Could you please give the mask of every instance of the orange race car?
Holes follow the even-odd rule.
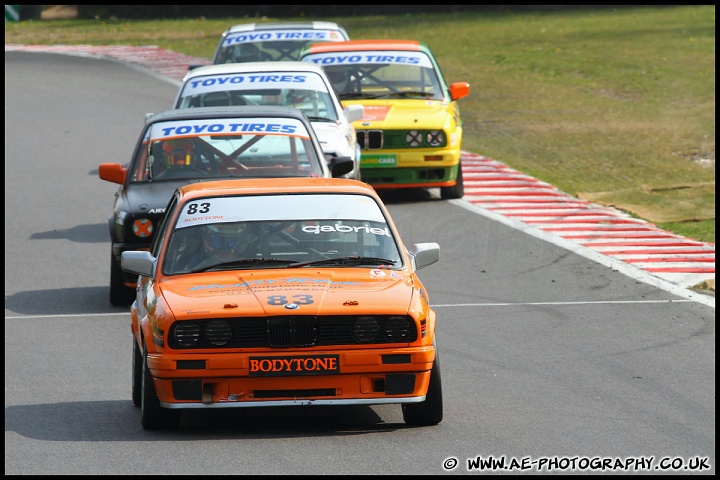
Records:
[[[154,429],[179,425],[181,409],[196,409],[277,406],[401,404],[405,422],[412,425],[434,425],[442,421],[443,411],[440,369],[435,338],[436,316],[416,271],[440,260],[438,243],[419,243],[406,250],[384,204],[373,188],[356,180],[319,178],[204,181],[176,189],[150,250],[122,252],[122,269],[139,276],[136,299],[131,308],[133,341],[132,400],[140,408],[143,428]]]

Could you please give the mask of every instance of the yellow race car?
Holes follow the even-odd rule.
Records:
[[[361,151],[361,178],[378,189],[397,188],[439,187],[442,199],[461,198],[464,193],[461,164],[462,136],[462,122],[457,100],[469,95],[469,84],[465,82],[446,83],[436,60],[428,46],[420,42],[407,40],[352,40],[341,42],[323,42],[304,47],[300,60],[323,66],[343,105],[361,104],[364,108],[364,117],[354,122]]]
[[[418,243],[407,250],[377,192],[364,182],[347,179],[313,178],[276,178],[210,181],[178,187],[172,198],[149,251],[123,251],[122,269],[139,277],[136,298],[131,308],[131,328],[133,336],[132,400],[141,409],[142,427],[149,429],[177,426],[181,409],[197,409],[287,406],[401,404],[405,422],[412,425],[434,425],[442,421],[443,409],[439,360],[436,343],[436,316],[417,271],[440,260],[438,243]]]

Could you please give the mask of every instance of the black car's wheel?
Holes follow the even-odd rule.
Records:
[[[111,253],[110,280],[110,304],[116,306],[127,306],[131,305],[135,298],[135,290],[124,285],[124,273],[119,263]]]
[[[430,426],[439,424],[443,418],[443,406],[442,391],[440,367],[438,351],[436,346],[436,354],[431,373],[430,381],[425,401],[420,403],[404,404],[402,406],[403,419],[408,425],[419,426]]]
[[[462,172],[462,166],[460,163],[458,166],[458,171],[455,185],[448,187],[441,187],[440,189],[441,199],[458,199],[464,197],[464,186]]]
[[[178,426],[179,422],[179,412],[161,407],[154,384],[152,376],[147,363],[147,350],[143,357],[143,361],[141,393],[141,422],[144,429],[149,430],[155,430],[165,428],[173,428]]]
[[[142,382],[143,368],[144,364],[142,355],[137,342],[134,337],[133,340],[132,374],[132,401],[135,406],[141,406],[142,388]]]

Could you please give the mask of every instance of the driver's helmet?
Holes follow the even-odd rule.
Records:
[[[233,62],[237,63],[252,62],[260,61],[261,55],[259,48],[255,44],[249,43],[243,43],[235,46],[232,51],[232,58]]]
[[[228,255],[236,251],[241,251],[247,246],[248,240],[248,234],[246,224],[230,223],[222,223],[207,226],[204,231],[202,240],[205,250],[214,254],[221,255],[225,254]]]
[[[164,141],[162,147],[165,163],[167,166],[187,166],[191,165],[193,149],[193,145],[192,140],[185,138]]]
[[[349,76],[348,71],[346,67],[339,67],[335,66],[333,67],[325,67],[325,71],[328,78],[331,83],[337,94],[343,93],[347,91],[349,82]]]

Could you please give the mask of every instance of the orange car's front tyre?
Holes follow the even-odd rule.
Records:
[[[141,406],[142,392],[142,379],[144,364],[142,354],[137,342],[134,337],[133,339],[132,375],[132,400],[134,405],[138,407]]]
[[[443,418],[443,404],[441,378],[438,350],[435,348],[435,355],[428,388],[425,401],[420,403],[404,404],[402,406],[403,419],[408,425],[419,426],[431,426],[439,424]]]
[[[147,347],[143,359],[143,365],[141,381],[141,399],[140,403],[141,411],[141,422],[144,429],[149,430],[155,430],[165,428],[175,428],[179,426],[180,412],[176,410],[165,409],[160,404],[147,360]]]

